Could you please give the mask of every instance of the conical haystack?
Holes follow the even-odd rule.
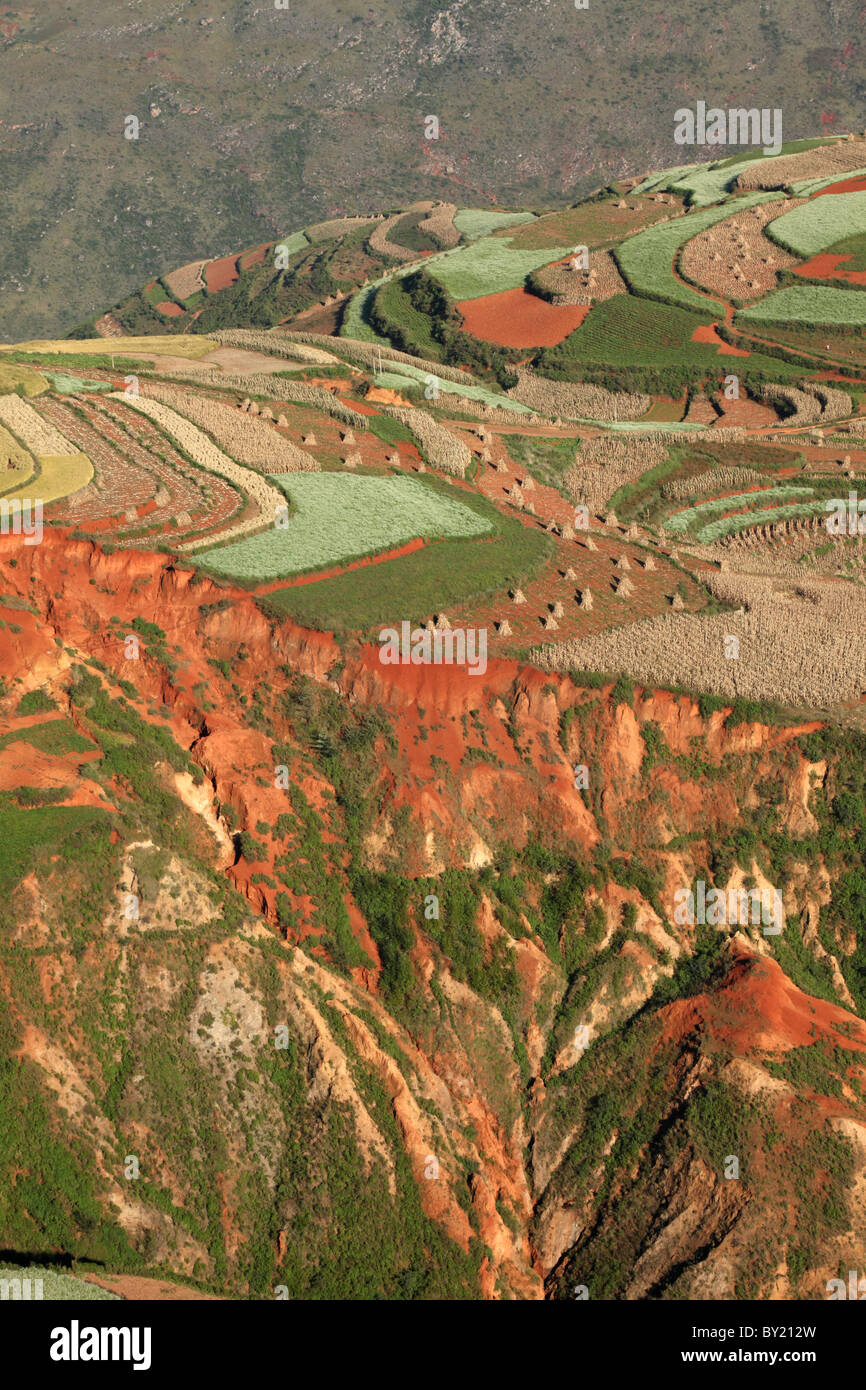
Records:
[[[512,630],[510,624],[507,619],[500,621],[497,631],[499,636],[512,636]]]
[[[575,571],[572,567],[568,567],[565,572],[564,577],[568,581],[573,582],[577,580],[577,575]]]
[[[356,443],[356,439],[353,432],[350,428],[342,434],[342,442],[348,445],[352,445]]]
[[[392,466],[399,466],[401,461],[400,458],[399,453],[393,451],[387,458],[387,463]]]
[[[639,535],[639,527],[633,522],[628,528],[627,535],[627,539],[632,540],[638,539]]]
[[[682,597],[678,591],[672,597],[671,605],[673,610],[680,611],[684,609],[684,603]]]
[[[506,463],[503,459],[498,459],[495,464],[495,470],[499,473],[508,473],[508,467]]]
[[[480,461],[488,465],[491,461],[491,453],[488,447],[485,446],[481,451],[480,456]]]
[[[317,446],[318,442],[317,438],[314,432],[311,431],[302,437],[302,443],[306,446],[314,447]]]
[[[252,403],[249,397],[247,397],[239,404],[239,409],[245,412],[249,410]]]
[[[527,475],[523,480],[522,485],[525,491],[534,491],[536,486],[535,481],[531,475]]]
[[[584,547],[589,551],[595,552],[598,548],[591,536],[587,535],[584,540]]]
[[[261,409],[260,414],[263,419],[273,420],[274,418],[273,412],[270,407],[265,406]]]
[[[558,619],[564,617],[564,610],[563,605],[560,601],[556,601],[553,606],[552,611],[554,618]]]
[[[552,614],[548,614],[543,621],[543,625],[546,630],[551,631],[558,630],[559,624],[553,616]]]
[[[561,532],[563,539],[570,540],[575,540],[575,532],[573,526],[568,521],[561,527]]]
[[[615,526],[619,525],[615,512],[611,510],[604,515],[604,525]]]
[[[555,520],[551,519],[546,525],[545,528],[546,532],[553,534],[559,534],[559,528]]]
[[[260,409],[257,403],[251,402],[248,413],[254,416],[258,416],[260,413]]]
[[[585,611],[591,611],[593,607],[593,599],[590,588],[586,588],[581,592],[579,600],[579,606]]]
[[[634,586],[632,582],[627,576],[623,576],[618,582],[616,592],[619,597],[631,597],[634,592]]]
[[[359,452],[355,451],[347,455],[344,461],[345,468],[355,469],[362,461],[362,457]]]
[[[655,561],[652,555],[648,555],[644,560],[644,569],[647,571],[656,571],[656,566]]]
[[[528,601],[520,588],[514,590],[511,595],[512,601],[515,605],[525,604]]]
[[[524,510],[528,513],[532,515],[536,515],[536,510],[533,502],[531,500],[525,504]]]
[[[436,620],[436,627],[440,630],[450,630],[452,625],[446,614],[438,614]]]
[[[631,567],[630,563],[626,554],[622,554],[616,561],[616,567],[623,571],[630,571]]]
[[[280,414],[278,417],[276,422],[278,427],[284,428],[288,428],[288,419],[284,414]]]

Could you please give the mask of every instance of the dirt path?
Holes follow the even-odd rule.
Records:
[[[380,553],[374,556],[365,556],[344,566],[339,566],[290,579],[275,580],[252,591],[259,596],[289,587],[296,587],[317,582],[342,575],[357,569],[381,563],[410,554],[424,547],[428,543],[423,538],[416,538],[400,546]]]

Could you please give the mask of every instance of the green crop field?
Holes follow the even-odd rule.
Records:
[[[866,324],[866,296],[862,291],[813,285],[794,286],[784,288],[739,312],[735,321],[768,322],[778,321],[790,324],[861,326]],[[820,201],[832,201],[828,198]]]
[[[504,596],[509,588],[525,583],[548,562],[553,552],[553,541],[542,530],[526,527],[516,518],[500,513],[482,498],[474,497],[471,506],[491,522],[491,534],[478,540],[449,539],[435,542],[412,554],[310,584],[278,590],[260,602],[268,609],[290,616],[303,625],[329,631],[364,632],[388,622],[407,620],[418,623],[433,614],[496,593]]]
[[[607,368],[617,374],[617,384],[628,389],[641,389],[642,377],[633,369],[641,368],[659,379],[647,381],[647,389],[679,389],[698,373],[717,373],[719,379],[735,369],[742,378],[752,374],[774,380],[786,379],[798,371],[785,362],[756,351],[747,360],[720,355],[715,345],[692,341],[695,330],[712,322],[712,312],[699,314],[654,300],[619,294],[593,307],[585,322],[559,344],[542,350],[536,362],[538,372],[558,380],[580,380],[588,368]]]
[[[533,221],[535,217],[533,213],[525,211],[512,212],[488,209],[462,208],[455,214],[454,225],[466,239],[472,241],[507,227]]]
[[[667,530],[677,533],[693,532],[702,540],[707,527],[697,530],[707,517],[739,507],[741,511],[737,516],[744,516],[744,509],[756,507],[768,501],[798,497],[813,497],[814,488],[782,485],[782,486],[762,488],[748,492],[707,500],[679,511],[668,517],[665,524]],[[730,517],[723,520],[736,520]]]
[[[444,485],[406,477],[359,477],[337,472],[301,475],[271,475],[271,481],[281,488],[297,508],[286,529],[277,528],[198,554],[197,559],[214,570],[247,580],[267,580],[341,563],[399,545],[418,537],[474,537],[491,530],[492,522],[464,504]]]
[[[572,250],[570,246],[518,249],[511,247],[511,237],[483,237],[467,247],[446,253],[433,264],[431,259],[426,260],[425,269],[444,285],[453,298],[458,301],[476,298],[521,287],[527,275],[542,266],[566,256]]]
[[[866,231],[866,190],[816,198],[782,215],[767,226],[767,236],[792,254],[808,257],[825,250],[838,241]]]
[[[736,198],[722,205],[687,214],[683,217],[651,227],[624,241],[615,251],[616,260],[631,289],[636,293],[669,301],[675,304],[708,312],[713,312],[713,300],[711,296],[699,294],[677,279],[672,268],[677,250],[696,235],[719,222],[757,204],[778,199],[781,195],[760,191]]]

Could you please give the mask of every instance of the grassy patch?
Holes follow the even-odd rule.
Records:
[[[543,532],[527,528],[515,519],[498,514],[492,507],[473,498],[482,515],[493,515],[497,522],[493,535],[477,540],[445,540],[405,556],[311,584],[283,589],[271,594],[264,603],[281,616],[287,614],[304,625],[327,630],[363,632],[389,621],[418,621],[434,613],[518,584],[536,572],[552,553],[552,542]]]

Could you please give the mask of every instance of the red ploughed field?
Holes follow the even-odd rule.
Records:
[[[850,271],[839,268],[846,262],[852,259],[851,255],[823,252],[816,255],[793,271],[794,274],[811,278],[833,278],[845,280],[851,283],[866,284],[866,271]]]
[[[161,301],[155,306],[158,312],[170,317],[182,316],[185,311],[180,305],[170,301]]]
[[[560,342],[582,323],[589,312],[589,306],[556,306],[521,288],[459,302],[457,306],[464,319],[463,330],[478,339],[509,347],[551,346]]]
[[[208,264],[205,271],[207,289],[212,292],[222,290],[233,284],[239,277],[237,266],[237,256],[225,256]]]

